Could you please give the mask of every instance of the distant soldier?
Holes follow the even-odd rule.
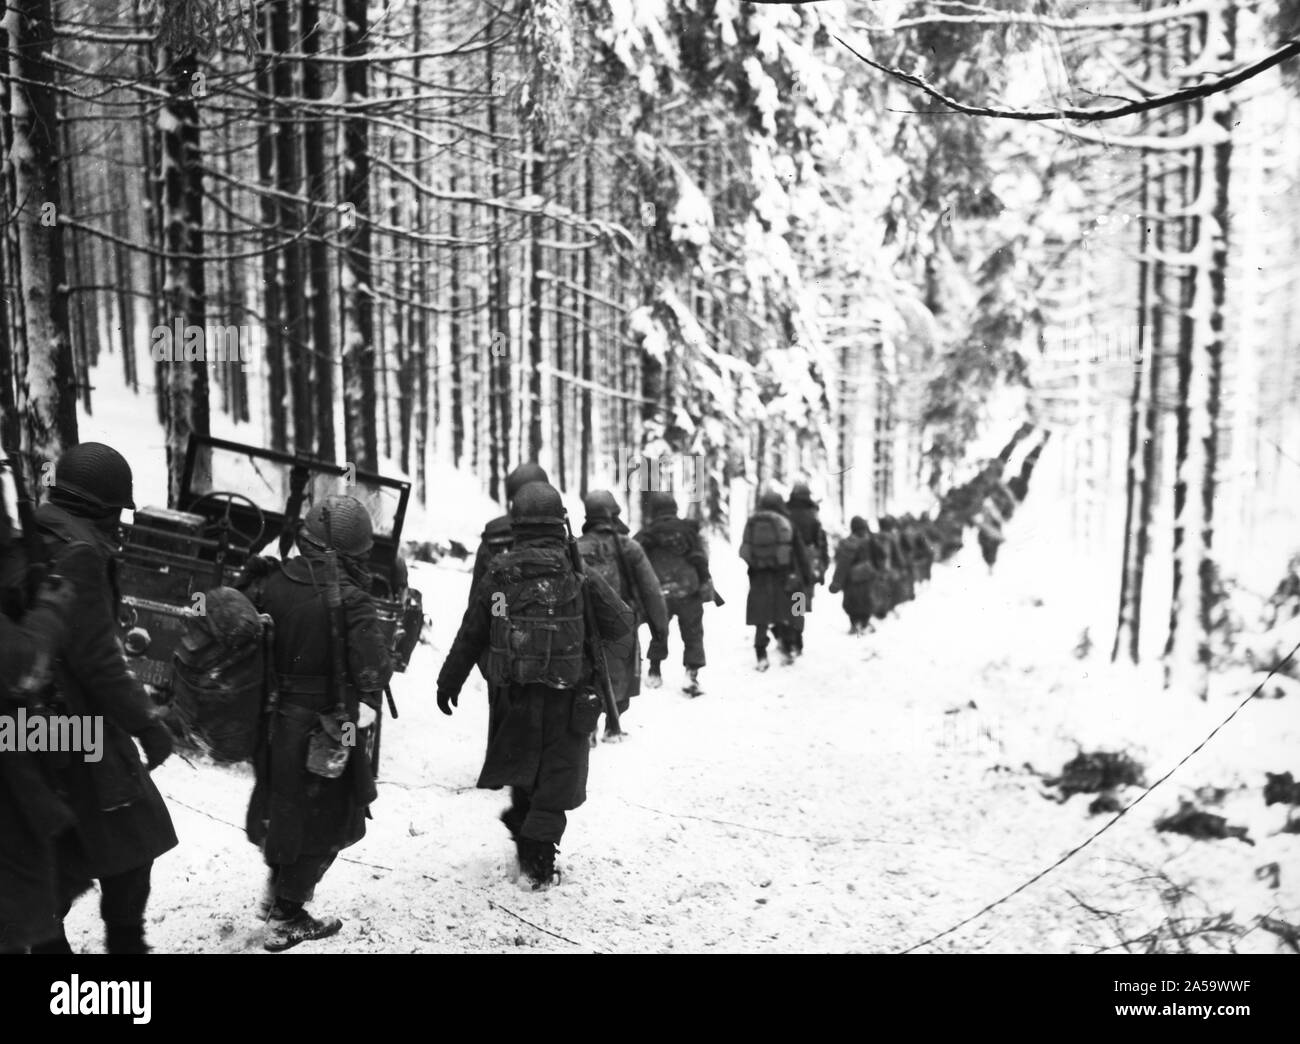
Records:
[[[805,586],[805,604],[802,612],[794,615],[791,624],[792,653],[796,656],[802,655],[806,614],[810,613],[816,585],[823,583],[830,559],[827,535],[818,517],[818,506],[812,499],[810,488],[806,483],[795,483],[787,503],[788,517],[798,533],[807,551],[812,572],[812,581]]]
[[[1027,495],[1028,484],[1040,456],[1050,436],[1050,432],[1045,432],[1041,441],[1026,455],[1018,474],[1007,481],[1007,486],[1009,491],[1018,503],[1024,501]]]
[[[876,571],[867,520],[855,515],[850,522],[851,534],[841,540],[836,548],[834,570],[829,590],[832,594],[843,591],[843,608],[850,621],[850,635],[866,634],[871,628],[872,603],[871,588]]]
[[[934,553],[933,549],[929,543],[924,529],[920,522],[909,514],[904,516],[900,523],[900,545],[911,566],[914,581],[923,582],[930,580]]]
[[[369,807],[377,795],[371,766],[359,733],[372,726],[393,666],[371,592],[373,580],[366,563],[373,544],[372,522],[364,505],[354,497],[331,495],[311,507],[297,536],[298,556],[283,562],[255,558],[239,584],[257,608],[273,618],[276,695],[268,707],[254,757],[255,781],[245,824],[249,840],[260,847],[269,871],[262,913],[269,918],[264,946],[273,953],[339,932],[343,922],[336,918],[316,919],[304,909],[339,852],[363,839]]]
[[[982,556],[991,574],[997,558],[1000,546],[1004,541],[1003,527],[1005,522],[994,496],[991,494],[984,499],[979,512],[975,518],[975,524],[978,530],[978,541]]]
[[[872,612],[876,619],[884,620],[897,606],[898,585],[894,582],[894,544],[883,527],[883,519],[878,519],[876,530],[868,536],[870,559],[875,567],[870,582],[870,596]]]
[[[641,654],[638,629],[642,622],[649,622],[652,641],[666,643],[668,622],[667,610],[658,579],[641,545],[626,535],[627,530],[618,519],[620,508],[612,494],[603,490],[589,493],[584,502],[586,517],[578,544],[587,572],[597,574],[632,609],[634,618],[635,655],[627,671],[621,661],[609,663],[620,717],[627,712],[631,696],[639,695]],[[607,722],[605,740],[614,741],[622,738],[622,732],[610,733]]]
[[[794,658],[793,618],[804,610],[803,602],[814,572],[799,534],[786,515],[786,506],[779,493],[769,491],[760,498],[758,510],[747,520],[739,555],[747,563],[750,586],[746,609],[746,623],[755,627],[755,647],[758,671],[767,670],[769,663],[766,651],[769,643],[768,628],[776,636],[783,665],[791,664]]]
[[[942,538],[940,530],[936,522],[931,520],[928,511],[922,513],[916,524],[917,533],[924,544],[925,549],[922,559],[922,578],[927,581],[931,579],[933,563],[940,553]]]
[[[63,760],[58,781],[77,822],[60,861],[99,881],[108,953],[146,953],[145,917],[154,860],[178,844],[170,816],[149,774],[171,754],[174,742],[163,720],[164,713],[128,671],[117,635],[118,592],[115,565],[122,509],[134,510],[132,473],[128,462],[110,446],[87,442],[69,449],[58,462],[49,500],[37,510],[36,518],[52,571],[62,576],[77,593],[69,617],[73,622],[53,667],[53,704],[60,713],[104,718],[103,757],[95,763],[76,755]],[[71,949],[61,923],[52,939],[33,947],[33,952],[70,953]],[[60,922],[70,908],[77,891],[66,882],[60,901]],[[142,764],[135,740],[142,746],[148,763]]]
[[[437,680],[437,704],[449,716],[472,666],[485,650],[489,653],[490,694],[487,756],[476,786],[485,789],[511,788],[511,805],[500,817],[515,840],[520,869],[535,890],[559,880],[554,860],[567,823],[566,813],[585,803],[590,737],[600,715],[600,699],[595,690],[593,642],[632,644],[632,612],[597,575],[576,573],[567,547],[565,513],[559,493],[546,483],[529,483],[519,489],[510,508],[514,547],[492,559],[482,582],[478,584]],[[588,610],[594,616],[596,635],[587,631]]]
[[[647,511],[650,521],[634,537],[644,550],[660,584],[669,620],[676,616],[684,646],[683,663],[688,677],[682,691],[691,696],[701,695],[698,673],[706,664],[704,645],[703,604],[716,598],[709,567],[707,544],[697,520],[678,518],[678,504],[670,492],[652,492],[647,499]],[[668,654],[668,633],[666,627],[661,640],[652,639],[649,649],[650,664],[646,684],[651,688],[662,686],[661,665]]]
[[[1269,615],[1269,629],[1275,627],[1279,624],[1300,616],[1300,554],[1292,556],[1288,563],[1288,571],[1269,598],[1266,609]]]
[[[893,607],[915,599],[914,567],[902,540],[898,522],[893,516],[887,515],[879,518],[879,534],[881,541],[887,549],[888,563],[886,568],[891,588],[891,602]]]
[[[937,557],[942,561],[946,560],[964,547],[964,537],[965,521],[945,500],[931,526],[932,539],[936,550]]]
[[[472,577],[471,592],[485,573],[488,565],[494,555],[510,546],[510,522],[509,507],[514,497],[523,486],[530,482],[550,482],[544,468],[535,462],[527,462],[517,467],[507,475],[505,482],[507,513],[488,522],[482,535],[481,542],[476,554]]]

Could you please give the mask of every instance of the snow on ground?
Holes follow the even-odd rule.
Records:
[[[1107,633],[1113,561],[1076,557],[1057,544],[1066,507],[1044,477],[1011,523],[997,571],[989,577],[973,543],[871,636],[851,639],[836,598],[819,589],[808,624],[806,657],[792,667],[753,672],[752,631],[743,626],[746,580],[732,548],[714,543],[715,574],[728,605],[706,610],[706,695],[693,701],[681,695],[680,642],[675,627],[664,689],[634,700],[626,743],[593,751],[588,803],[572,814],[560,857],[564,884],[539,894],[518,887],[509,837],[496,818],[506,796],[473,789],[486,739],[486,692],[475,673],[451,719],[437,712],[432,686],[468,595],[468,562],[412,568],[433,621],[430,637],[394,688],[401,718],[385,724],[380,796],[366,840],[345,852],[320,887],[315,908],[344,918],[344,932],[301,951],[892,951],[915,945],[1015,889],[1100,828],[1109,817],[1087,815],[1088,794],[1057,805],[1026,766],[1053,775],[1080,748],[1128,749],[1145,765],[1150,783],[1178,764],[1245,695],[1225,678],[1206,704],[1162,689],[1158,669],[1111,669]],[[1086,952],[1152,931],[1177,911],[1192,917],[1226,914],[1248,929],[1261,914],[1300,923],[1300,834],[1279,834],[1286,812],[1263,804],[1264,771],[1297,771],[1298,707],[1286,699],[1250,701],[1198,754],[1084,851],[1012,899],[930,947],[947,951]],[[182,844],[156,864],[148,934],[160,951],[262,952],[254,909],[265,871],[241,829],[252,778],[248,769],[173,758],[154,775],[169,803]],[[1255,845],[1154,833],[1153,822],[1204,786],[1226,791],[1214,811],[1247,828]],[[465,487],[442,498],[407,530],[411,539],[472,538],[497,509]],[[162,460],[146,431],[108,410],[83,425],[83,436],[121,444],[133,461]],[[67,925],[76,949],[103,949],[96,900],[79,901]],[[136,468],[140,503],[166,499],[160,469]],[[1235,943],[1241,950],[1282,950],[1277,937],[1256,928]],[[1085,660],[1072,654],[1086,625],[1097,645]]]
[[[895,951],[918,943],[1008,893],[1097,830],[1108,817],[1087,815],[1088,794],[1055,804],[1026,765],[1053,774],[1081,746],[1128,747],[1158,779],[1227,715],[1240,696],[1223,694],[1203,703],[1162,692],[1157,677],[1109,669],[1102,649],[1075,659],[1081,609],[1068,576],[1082,567],[1052,558],[1026,507],[1025,541],[1018,545],[1014,520],[995,576],[969,546],[911,603],[865,638],[850,638],[836,599],[819,590],[808,624],[807,655],[794,666],[754,673],[750,630],[743,627],[745,580],[730,548],[713,549],[726,606],[706,613],[706,695],[693,701],[676,691],[682,679],[676,631],[664,689],[637,697],[628,716],[629,741],[593,752],[588,804],[572,814],[560,857],[563,885],[537,894],[517,885],[509,836],[496,818],[505,794],[473,790],[486,736],[485,692],[476,675],[451,719],[437,712],[432,685],[467,595],[465,566],[415,569],[433,618],[432,637],[394,687],[401,720],[386,722],[380,792],[369,834],[327,874],[314,907],[344,918],[344,932],[303,951]],[[1289,700],[1253,700],[1198,754],[1087,850],[998,908],[933,945],[942,951],[1085,952],[1151,931],[1169,916],[1174,895],[1154,874],[1188,889],[1186,915],[1226,914],[1249,929],[1260,914],[1300,922],[1300,834],[1278,834],[1286,813],[1262,802],[1263,771],[1295,770],[1297,711]],[[240,828],[251,782],[249,770],[173,759],[154,775],[168,799],[182,844],[156,865],[148,933],[161,951],[261,952],[254,910],[264,871]],[[1154,833],[1153,822],[1203,785],[1227,789],[1219,813],[1248,828],[1256,846]],[[101,949],[96,903],[87,897],[70,916],[69,935],[78,949]],[[1257,929],[1236,942],[1241,950],[1277,951],[1277,937]],[[1255,873],[1272,862],[1281,869],[1276,889]]]

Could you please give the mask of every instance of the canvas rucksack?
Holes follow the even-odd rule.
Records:
[[[590,533],[585,535],[577,541],[580,552],[587,572],[600,576],[621,599],[627,600],[627,594],[623,580],[623,573],[617,546],[618,534]]]
[[[524,547],[505,552],[493,559],[485,580],[490,597],[491,622],[488,673],[494,684],[542,684],[554,688],[573,688],[583,679],[585,664],[585,632],[582,578],[575,573],[565,548]]]
[[[245,594],[232,588],[220,586],[205,593],[205,613],[187,618],[181,641],[173,657],[173,719],[183,737],[195,742],[220,761],[242,761],[251,757],[267,688],[269,626]]]
[[[774,512],[758,512],[747,521],[742,545],[741,556],[753,570],[777,570],[788,569],[792,563],[793,541],[793,526],[787,518]]]
[[[702,549],[698,526],[694,521],[673,517],[662,517],[656,519],[637,536],[659,581],[665,598],[686,598],[698,592],[700,583],[697,565],[691,560],[699,556]]]

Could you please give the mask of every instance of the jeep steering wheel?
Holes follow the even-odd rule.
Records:
[[[219,520],[209,523],[202,528],[204,535],[214,529],[223,530],[231,536],[236,536],[247,543],[247,549],[251,550],[266,532],[266,520],[263,511],[253,500],[241,494],[231,492],[213,491],[202,495],[190,504],[189,511],[197,513],[200,505],[208,501],[225,501],[225,511]],[[231,507],[236,502],[240,502],[248,506],[255,512],[259,527],[254,534],[233,525],[231,518]]]

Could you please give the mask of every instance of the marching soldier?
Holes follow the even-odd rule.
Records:
[[[602,490],[589,493],[584,502],[586,516],[581,537],[577,541],[587,572],[598,574],[632,610],[634,619],[635,650],[630,672],[611,662],[610,669],[620,716],[626,713],[631,697],[639,694],[641,653],[639,639],[639,627],[642,622],[649,622],[652,640],[661,645],[666,643],[668,623],[667,610],[658,579],[641,545],[626,535],[628,529],[619,521],[620,508],[611,492]],[[610,733],[608,720],[604,740],[616,741],[622,738],[622,732]]]
[[[843,591],[843,608],[850,621],[850,635],[866,634],[871,628],[872,604],[870,587],[876,571],[867,520],[855,515],[850,522],[851,533],[836,546],[835,565],[829,590],[832,594]]]
[[[707,544],[697,521],[678,517],[678,504],[670,492],[652,492],[647,499],[648,523],[634,538],[643,548],[660,584],[669,621],[676,616],[684,647],[683,664],[687,672],[687,682],[682,691],[691,696],[699,696],[702,692],[697,674],[706,664],[704,645],[703,602],[716,600],[709,567]],[[650,665],[646,683],[651,689],[662,686],[661,665],[668,652],[668,630],[666,626],[660,639],[652,638],[649,650]]]
[[[786,506],[779,493],[767,492],[760,498],[758,510],[747,520],[739,555],[747,563],[750,587],[746,608],[746,623],[755,627],[756,670],[765,671],[769,665],[767,654],[769,628],[776,637],[783,664],[788,665],[794,660],[793,617],[804,610],[802,603],[813,575],[811,564],[799,533],[786,516]]]
[[[893,516],[887,515],[880,518],[878,522],[878,536],[887,549],[887,571],[891,588],[891,609],[915,598],[914,565],[902,540],[898,522]]]
[[[476,554],[472,577],[471,593],[486,572],[488,564],[497,553],[509,547],[510,541],[510,523],[509,506],[519,490],[529,482],[550,482],[544,468],[535,462],[527,462],[517,467],[506,476],[505,486],[507,505],[507,513],[488,522],[485,528]]]
[[[51,568],[71,585],[76,597],[68,617],[75,622],[62,643],[53,671],[54,695],[63,713],[104,718],[103,757],[95,763],[73,756],[60,765],[59,785],[77,822],[61,847],[60,923],[51,938],[33,947],[33,952],[71,953],[61,922],[77,895],[76,879],[83,876],[99,880],[108,953],[147,953],[144,918],[154,860],[178,844],[170,816],[149,774],[171,754],[174,742],[162,719],[164,713],[128,671],[115,631],[119,597],[115,566],[121,510],[134,509],[132,472],[126,460],[108,445],[85,442],[68,450],[57,463],[50,499],[37,510],[36,518]],[[135,740],[143,747],[147,761],[142,764]]]
[[[58,852],[74,843],[69,835],[74,821],[72,811],[59,794],[53,756],[24,751],[0,752],[0,835],[6,842],[0,849],[0,954],[19,953],[60,936],[64,893],[78,895],[90,886],[89,879],[77,878],[75,866],[65,866],[61,882]],[[70,584],[52,575],[40,585],[30,605],[25,607],[27,560],[11,537],[9,521],[0,502],[0,590],[13,595],[0,610],[0,714],[11,715],[22,706],[30,714],[41,713],[39,692],[45,688],[53,661],[63,643],[75,593]]]
[[[990,494],[983,502],[980,511],[976,516],[974,522],[978,530],[978,541],[982,555],[991,575],[1001,546],[1005,539],[1003,528],[1005,520],[994,497]]]
[[[567,546],[565,513],[559,493],[545,482],[521,486],[511,503],[512,548],[493,559],[477,586],[437,680],[437,704],[449,716],[471,668],[485,650],[489,658],[490,691],[488,748],[477,786],[484,789],[511,788],[511,806],[500,816],[515,841],[520,869],[535,890],[557,881],[555,858],[567,824],[566,813],[581,806],[586,798],[590,735],[597,725],[600,701],[592,690],[600,641],[620,643],[630,650],[633,614],[597,575],[577,572]]]
[[[796,657],[802,654],[806,614],[810,613],[816,585],[823,583],[829,560],[828,537],[818,517],[818,505],[812,499],[810,488],[806,483],[796,483],[793,487],[786,506],[789,519],[799,534],[808,554],[812,580],[804,588],[805,600],[803,612],[794,615],[790,624],[791,651]]]
[[[255,782],[245,823],[248,839],[260,847],[269,870],[263,913],[269,919],[264,947],[273,952],[338,933],[343,923],[337,918],[316,919],[304,909],[339,852],[363,839],[369,806],[377,798],[372,769],[359,733],[372,726],[392,671],[391,658],[371,595],[372,579],[366,564],[373,544],[372,522],[364,505],[354,497],[331,495],[310,509],[297,536],[299,555],[281,564],[271,559],[253,559],[239,584],[259,611],[268,614],[275,625],[273,659],[277,690],[266,708],[254,758]]]

